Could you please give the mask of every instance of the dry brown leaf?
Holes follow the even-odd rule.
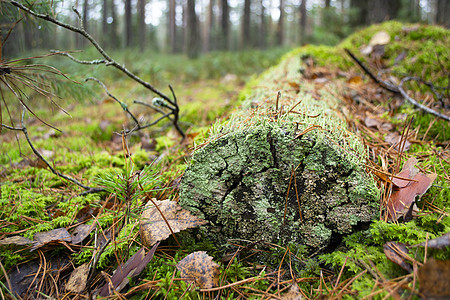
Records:
[[[428,189],[437,177],[434,173],[425,175],[418,170],[415,166],[417,159],[411,157],[405,164],[401,172],[396,175],[399,177],[411,179],[411,181],[397,178],[392,179],[395,188],[387,203],[388,215],[390,220],[398,219],[407,212],[414,201],[416,196],[423,195]]]
[[[450,274],[450,261],[441,261],[435,260],[431,258],[419,269],[418,274],[420,286],[420,292],[425,296],[424,299],[450,299],[450,286],[449,282]]]
[[[207,221],[200,219],[193,215],[188,211],[182,208],[175,201],[167,200],[160,201],[154,200],[155,204],[159,207],[159,211],[154,205],[152,201],[149,201],[146,205],[141,217],[140,226],[140,233],[143,243],[149,248],[157,242],[164,240],[170,236],[171,232],[165,220],[161,215],[161,212],[169,224],[173,232],[176,233],[189,228],[193,228],[207,223]]]
[[[437,249],[443,249],[447,247],[450,247],[450,232],[445,234],[444,235],[434,239],[429,240],[427,243],[424,242],[410,247],[422,247],[427,246],[428,248]]]
[[[66,242],[71,242],[72,238],[72,237],[69,233],[65,228],[58,228],[53,230],[45,232],[39,232],[34,235],[34,241],[33,246],[30,251],[33,251],[43,246],[51,243]]]
[[[363,80],[361,76],[358,75],[350,77],[347,81],[347,83],[358,86],[363,84]]]
[[[159,243],[156,243],[149,252],[145,256],[145,251],[143,247],[131,257],[124,265],[120,265],[115,271],[111,279],[113,285],[113,289],[110,287],[110,283],[108,282],[100,289],[99,296],[105,297],[113,294],[113,290],[120,292],[129,282],[129,278],[137,276],[142,272],[153,257],[157,247],[158,247]]]
[[[415,166],[418,162],[418,160],[414,157],[410,157],[405,163],[401,172],[396,175],[399,177],[411,179],[415,177],[418,173],[419,171]],[[399,188],[403,188],[407,186],[414,181],[405,180],[397,178],[393,178],[392,182],[395,186]]]
[[[288,292],[281,295],[281,300],[300,300],[302,299],[302,295],[299,288],[297,283],[295,283],[291,285]]]
[[[405,244],[401,243],[393,242],[389,242],[385,244],[384,243],[383,249],[385,254],[388,259],[398,265],[402,268],[410,273],[411,273],[413,269],[412,269],[411,265],[407,263],[408,251]]]
[[[72,242],[73,244],[77,244],[83,241],[90,233],[93,230],[94,226],[85,224],[81,224],[77,226],[72,234]]]
[[[177,269],[181,272],[181,277],[189,280],[193,280],[198,287],[202,289],[206,289],[211,288],[218,286],[219,282],[219,265],[213,261],[213,257],[207,255],[205,251],[199,251],[190,254],[187,256],[176,265]]]
[[[89,274],[89,265],[90,264],[86,263],[78,267],[71,273],[70,277],[65,286],[66,291],[77,293],[81,293],[85,290],[88,276]]]
[[[11,244],[23,246],[24,245],[28,245],[33,243],[34,242],[25,237],[19,236],[14,236],[12,237],[11,237],[0,240],[0,245],[11,245]]]
[[[396,132],[391,132],[385,137],[385,141],[391,145],[393,145],[395,150],[400,151],[400,146],[401,136]],[[404,152],[408,151],[411,144],[407,139],[404,143],[403,150]]]

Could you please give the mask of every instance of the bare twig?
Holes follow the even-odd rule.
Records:
[[[183,139],[185,138],[185,134],[178,124],[179,114],[179,109],[174,92],[171,86],[169,86],[173,97],[173,100],[149,83],[145,81],[130,71],[123,65],[120,64],[111,57],[99,44],[82,26],[78,27],[60,21],[48,15],[40,14],[18,2],[14,0],[7,1],[12,5],[20,9],[29,14],[79,34],[88,40],[96,48],[99,53],[103,56],[104,60],[80,61],[80,63],[87,64],[99,64],[103,63],[108,66],[111,65],[125,74],[129,77],[154,93],[165,101],[170,104],[169,108],[174,116],[171,120],[175,128],[179,132]],[[68,52],[54,52],[54,53],[70,57]],[[81,20],[81,18],[79,13],[74,7],[73,10]],[[143,128],[136,127],[134,131],[138,130]]]
[[[398,86],[399,91],[405,99],[414,105],[427,112],[433,115],[443,119],[450,122],[450,117],[449,117],[438,112],[420,103],[419,103],[408,95],[403,88],[403,84],[408,81],[414,80],[415,81],[420,81],[420,79],[419,78],[411,77],[406,77],[404,78],[403,78]]]
[[[27,129],[24,122],[24,117],[27,110],[25,106],[23,106],[23,109],[21,121],[22,127],[13,127],[3,124],[0,125],[7,129],[18,131],[22,131],[29,145],[33,152],[39,159],[43,161],[53,174],[54,174],[77,185],[88,191],[85,192],[91,193],[100,192],[105,190],[101,188],[93,188],[85,185],[73,178],[69,176],[63,174],[53,168],[53,167],[43,156],[34,146],[29,137]]]
[[[438,100],[442,101],[442,96],[436,91],[436,87],[430,83],[420,79],[416,77],[406,77],[402,79],[399,85],[394,85],[380,79],[375,76],[349,49],[344,49],[349,56],[354,60],[369,77],[382,87],[391,92],[396,93],[400,93],[407,101],[426,112],[450,122],[450,117],[442,114],[420,103],[414,99],[408,96],[408,95],[403,88],[403,84],[408,81],[415,81],[420,82],[428,86],[438,99]]]

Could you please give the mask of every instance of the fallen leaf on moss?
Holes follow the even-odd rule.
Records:
[[[392,181],[394,185],[394,189],[391,196],[388,201],[387,205],[388,213],[388,217],[390,220],[394,220],[398,219],[406,214],[415,200],[415,197],[424,194],[435,180],[437,175],[433,173],[427,175],[420,173],[418,169],[414,167],[417,162],[416,158],[410,158],[405,164],[401,172],[396,175],[400,177],[413,180],[407,180],[398,178],[394,178]]]
[[[424,299],[450,299],[450,286],[449,282],[450,274],[450,260],[442,261],[435,260],[431,258],[419,269],[418,274],[420,286],[420,292],[425,296]]]
[[[288,292],[281,295],[281,300],[300,300],[302,299],[302,295],[298,286],[297,283],[295,283],[291,285]]]
[[[65,286],[66,291],[77,293],[82,293],[86,287],[87,280],[89,273],[89,265],[90,264],[86,263],[82,265],[74,269],[74,270],[71,274]]]
[[[400,145],[401,137],[397,132],[391,132],[386,136],[384,140],[392,146],[394,146],[394,148],[396,151],[400,151],[400,146],[402,146],[404,152],[408,151],[411,145],[411,144],[408,140],[404,141],[401,142],[403,143],[404,142],[404,146]]]
[[[199,288],[204,289],[212,288],[218,286],[219,282],[219,265],[213,261],[213,259],[211,256],[207,255],[205,251],[199,251],[190,254],[187,256],[176,265],[177,269],[181,272],[181,277],[195,282],[195,283]]]
[[[411,273],[413,269],[412,269],[411,265],[407,263],[407,259],[409,258],[408,254],[408,250],[405,244],[401,243],[393,242],[389,242],[385,244],[384,243],[383,249],[385,254],[388,259],[398,265],[402,268],[410,273]]]
[[[90,233],[93,230],[94,226],[85,224],[81,224],[77,226],[72,234],[72,244],[77,244],[82,242]]]
[[[437,249],[443,249],[447,247],[450,247],[450,232],[445,234],[444,235],[434,239],[429,240],[426,244],[425,242],[415,245],[411,246],[412,247],[422,247],[427,246],[428,248]]]
[[[99,295],[105,297],[114,294],[112,289],[119,292],[129,283],[130,278],[137,276],[142,272],[153,257],[157,247],[158,247],[159,243],[156,243],[149,252],[145,256],[145,251],[143,247],[137,252],[123,265],[119,265],[111,278],[111,282],[113,285],[113,289],[110,287],[110,283],[106,283],[100,290]]]
[[[71,242],[72,238],[72,237],[69,233],[65,228],[59,228],[45,232],[39,232],[34,235],[34,241],[33,246],[30,251],[33,251],[45,245],[52,243],[67,242]]]
[[[23,246],[24,245],[32,244],[34,242],[29,239],[25,237],[19,236],[12,236],[14,237],[5,238],[1,240],[0,241],[0,245],[11,245],[11,244]]]
[[[168,226],[168,223],[174,233],[176,233],[189,228],[193,228],[207,223],[207,221],[198,218],[186,210],[181,208],[175,201],[167,200],[160,201],[156,200],[153,200],[158,207],[157,209],[151,200],[146,205],[141,217],[140,226],[140,233],[142,241],[148,247],[150,247],[159,241],[165,240],[167,238],[171,235],[171,231]]]

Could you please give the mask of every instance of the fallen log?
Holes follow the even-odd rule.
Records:
[[[326,86],[307,81],[298,69],[303,65],[299,53],[292,53],[285,57],[279,65],[267,71],[247,89],[241,109],[233,114],[228,120],[213,126],[209,140],[194,151],[189,165],[181,182],[179,204],[210,223],[202,228],[203,236],[219,245],[225,245],[230,239],[239,239],[251,242],[264,241],[285,246],[289,243],[306,246],[310,254],[336,245],[342,236],[361,229],[377,216],[379,209],[379,193],[374,180],[365,170],[366,151],[359,138],[346,129],[346,123],[339,111],[341,103],[327,91],[337,88],[332,82]]]

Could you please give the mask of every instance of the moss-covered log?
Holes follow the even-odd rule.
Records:
[[[339,112],[340,102],[327,91],[337,88],[331,84],[320,89],[312,83],[307,83],[302,76],[302,61],[299,54],[294,52],[286,56],[279,65],[269,70],[248,86],[244,92],[242,108],[225,121],[214,126],[209,141],[196,150],[181,182],[180,205],[210,222],[202,229],[205,236],[219,244],[225,244],[230,239],[243,239],[251,241],[263,241],[285,245],[291,243],[305,245],[311,253],[331,246],[343,236],[357,230],[375,218],[378,212],[379,193],[373,179],[366,173],[364,148],[358,138],[346,130],[346,125]],[[277,91],[281,91],[281,97],[277,97]]]

